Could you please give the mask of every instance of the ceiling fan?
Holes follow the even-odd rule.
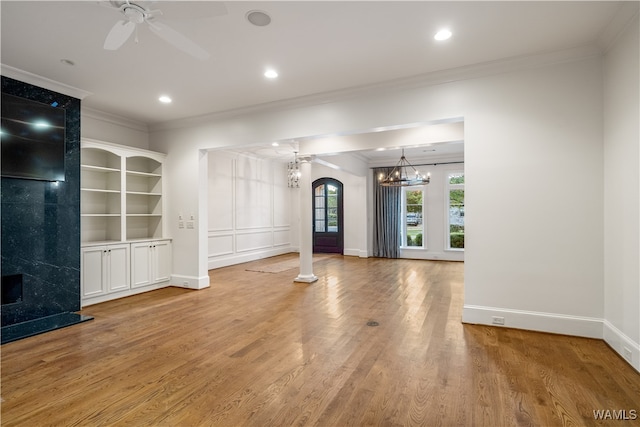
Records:
[[[157,20],[157,16],[163,14],[161,10],[151,10],[141,5],[128,0],[122,1],[111,0],[107,2],[100,2],[100,4],[112,9],[116,10],[123,15],[123,19],[116,22],[107,35],[103,47],[107,50],[118,50],[131,36],[135,30],[137,42],[137,26],[146,22],[150,31],[180,50],[185,52],[199,59],[204,60],[210,56],[207,51],[184,35],[170,27],[166,24]]]

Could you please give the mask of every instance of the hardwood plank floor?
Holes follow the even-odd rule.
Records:
[[[348,426],[352,425],[497,426],[563,426],[640,425],[640,420],[595,420],[593,410],[625,411],[627,418],[640,417],[640,376],[602,341],[501,328],[462,324],[463,263],[327,256],[314,261],[314,272],[321,279],[312,285],[293,283],[297,269],[270,274],[245,269],[296,257],[292,254],[211,271],[212,288],[198,291],[170,288],[88,307],[82,312],[96,317],[92,321],[1,346],[2,426]]]

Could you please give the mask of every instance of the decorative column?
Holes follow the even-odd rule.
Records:
[[[300,178],[300,197],[299,201],[300,205],[300,245],[299,249],[300,261],[300,272],[293,282],[313,283],[319,279],[313,273],[313,235],[312,220],[313,222],[312,207],[311,156],[299,157],[301,177]]]

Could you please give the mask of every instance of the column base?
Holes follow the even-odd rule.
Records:
[[[310,275],[305,275],[299,274],[294,280],[294,282],[311,283],[318,281],[318,277],[312,274]]]

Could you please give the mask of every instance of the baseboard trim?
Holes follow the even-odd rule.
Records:
[[[366,251],[364,251],[357,249],[349,249],[345,248],[343,251],[343,255],[346,256],[351,256],[363,258],[367,258],[368,256]]]
[[[507,309],[492,307],[469,305],[464,305],[462,323],[479,324],[500,327],[504,327],[584,337],[603,339],[603,320],[596,318],[519,310]],[[494,317],[503,318],[505,323],[501,325],[494,323]]]
[[[239,253],[233,253],[228,255],[217,257],[209,257],[208,262],[208,269],[214,269],[238,264],[257,260],[289,253],[296,252],[291,246],[284,246],[286,247],[274,248],[267,250],[262,250],[249,253],[237,254]]]
[[[192,289],[204,289],[210,286],[209,280],[209,276],[195,277],[196,276],[175,275],[175,274],[171,276],[171,285],[176,287]]]
[[[606,343],[626,361],[640,373],[640,343],[635,342],[612,324],[608,320],[604,320],[603,325],[603,338]]]

